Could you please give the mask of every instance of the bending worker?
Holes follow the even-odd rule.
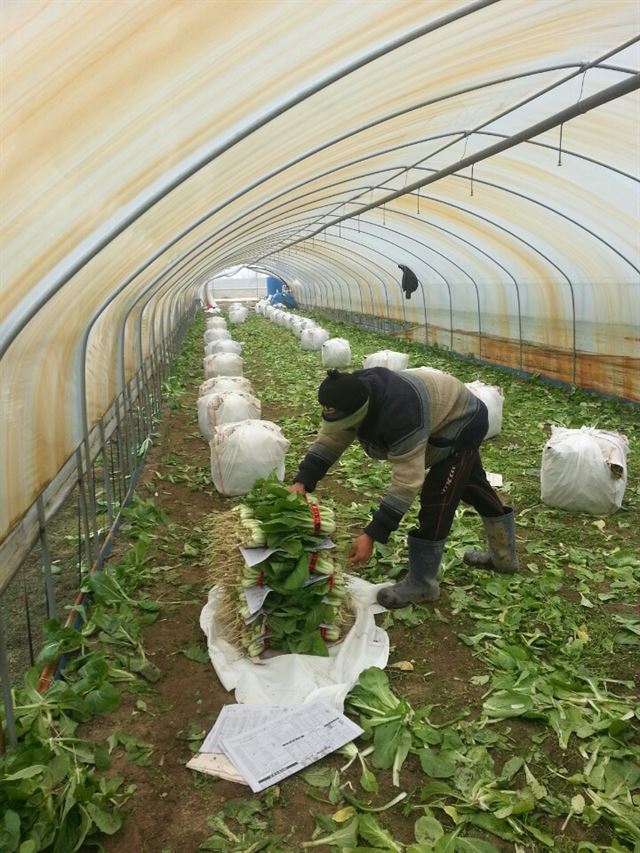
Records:
[[[318,400],[322,407],[322,423],[316,439],[300,464],[291,490],[305,494],[314,490],[318,482],[356,438],[370,458],[387,459],[393,467],[390,487],[363,533],[353,540],[349,557],[352,564],[366,564],[373,552],[374,542],[386,543],[419,492],[420,498],[419,525],[408,534],[409,571],[403,580],[379,591],[377,601],[387,609],[399,608],[411,603],[435,601],[439,597],[438,570],[457,506],[462,501],[474,507],[482,518],[488,545],[487,550],[466,552],[463,559],[470,565],[513,574],[518,567],[515,549],[515,526],[513,509],[504,506],[487,479],[478,450],[488,428],[488,408],[454,376],[425,367],[396,372],[380,367],[345,373],[331,369],[319,387]]]

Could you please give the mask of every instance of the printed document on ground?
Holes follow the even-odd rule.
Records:
[[[238,735],[221,737],[219,742],[226,755],[251,788],[256,793],[303,769],[338,749],[362,734],[363,730],[324,700],[319,700],[296,707],[295,711],[273,719],[261,727]]]

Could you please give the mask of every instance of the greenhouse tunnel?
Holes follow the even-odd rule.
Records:
[[[61,614],[48,552],[47,523],[68,504],[77,509],[84,565],[102,564],[114,516],[134,486],[148,438],[160,416],[163,388],[210,279],[240,265],[285,282],[301,309],[391,334],[483,363],[637,404],[640,400],[640,223],[639,163],[640,9],[636,0],[427,0],[299,0],[173,0],[81,3],[62,0],[13,0],[2,7],[2,199],[0,596],[17,587],[21,565],[35,552],[43,566],[47,618]],[[5,704],[10,702],[5,617],[0,622],[0,673]],[[401,265],[414,272],[419,286],[408,299],[403,291]],[[97,521],[96,496],[101,489],[108,498],[108,526]]]

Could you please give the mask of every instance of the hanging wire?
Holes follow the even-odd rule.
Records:
[[[585,69],[582,76],[581,85],[580,91],[578,99],[578,103],[581,101],[583,94],[586,77],[586,74],[589,68],[585,68]]]
[[[562,166],[562,155],[563,133],[563,129],[564,123],[561,123],[560,126],[559,140],[558,157],[558,161],[557,166]]]
[[[465,130],[464,143],[464,147],[462,155],[460,159],[462,160],[465,158],[467,150],[470,132],[466,131]]]
[[[420,214],[420,189],[418,186],[417,193],[417,214]]]
[[[476,164],[472,164],[471,167],[470,188],[470,196],[473,197],[474,193],[474,165]]]
[[[382,216],[383,221],[383,225],[387,224],[386,223],[386,206],[384,203],[382,207],[382,211],[383,217]]]

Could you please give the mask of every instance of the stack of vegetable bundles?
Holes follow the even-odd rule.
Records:
[[[328,656],[327,642],[336,642],[340,636],[341,609],[345,603],[344,577],[335,564],[325,540],[335,531],[334,511],[289,490],[274,476],[258,481],[245,499],[245,503],[237,508],[246,549],[265,548],[271,555],[255,565],[245,564],[237,590],[241,617],[240,641],[250,657],[257,658],[268,649],[286,652]]]

